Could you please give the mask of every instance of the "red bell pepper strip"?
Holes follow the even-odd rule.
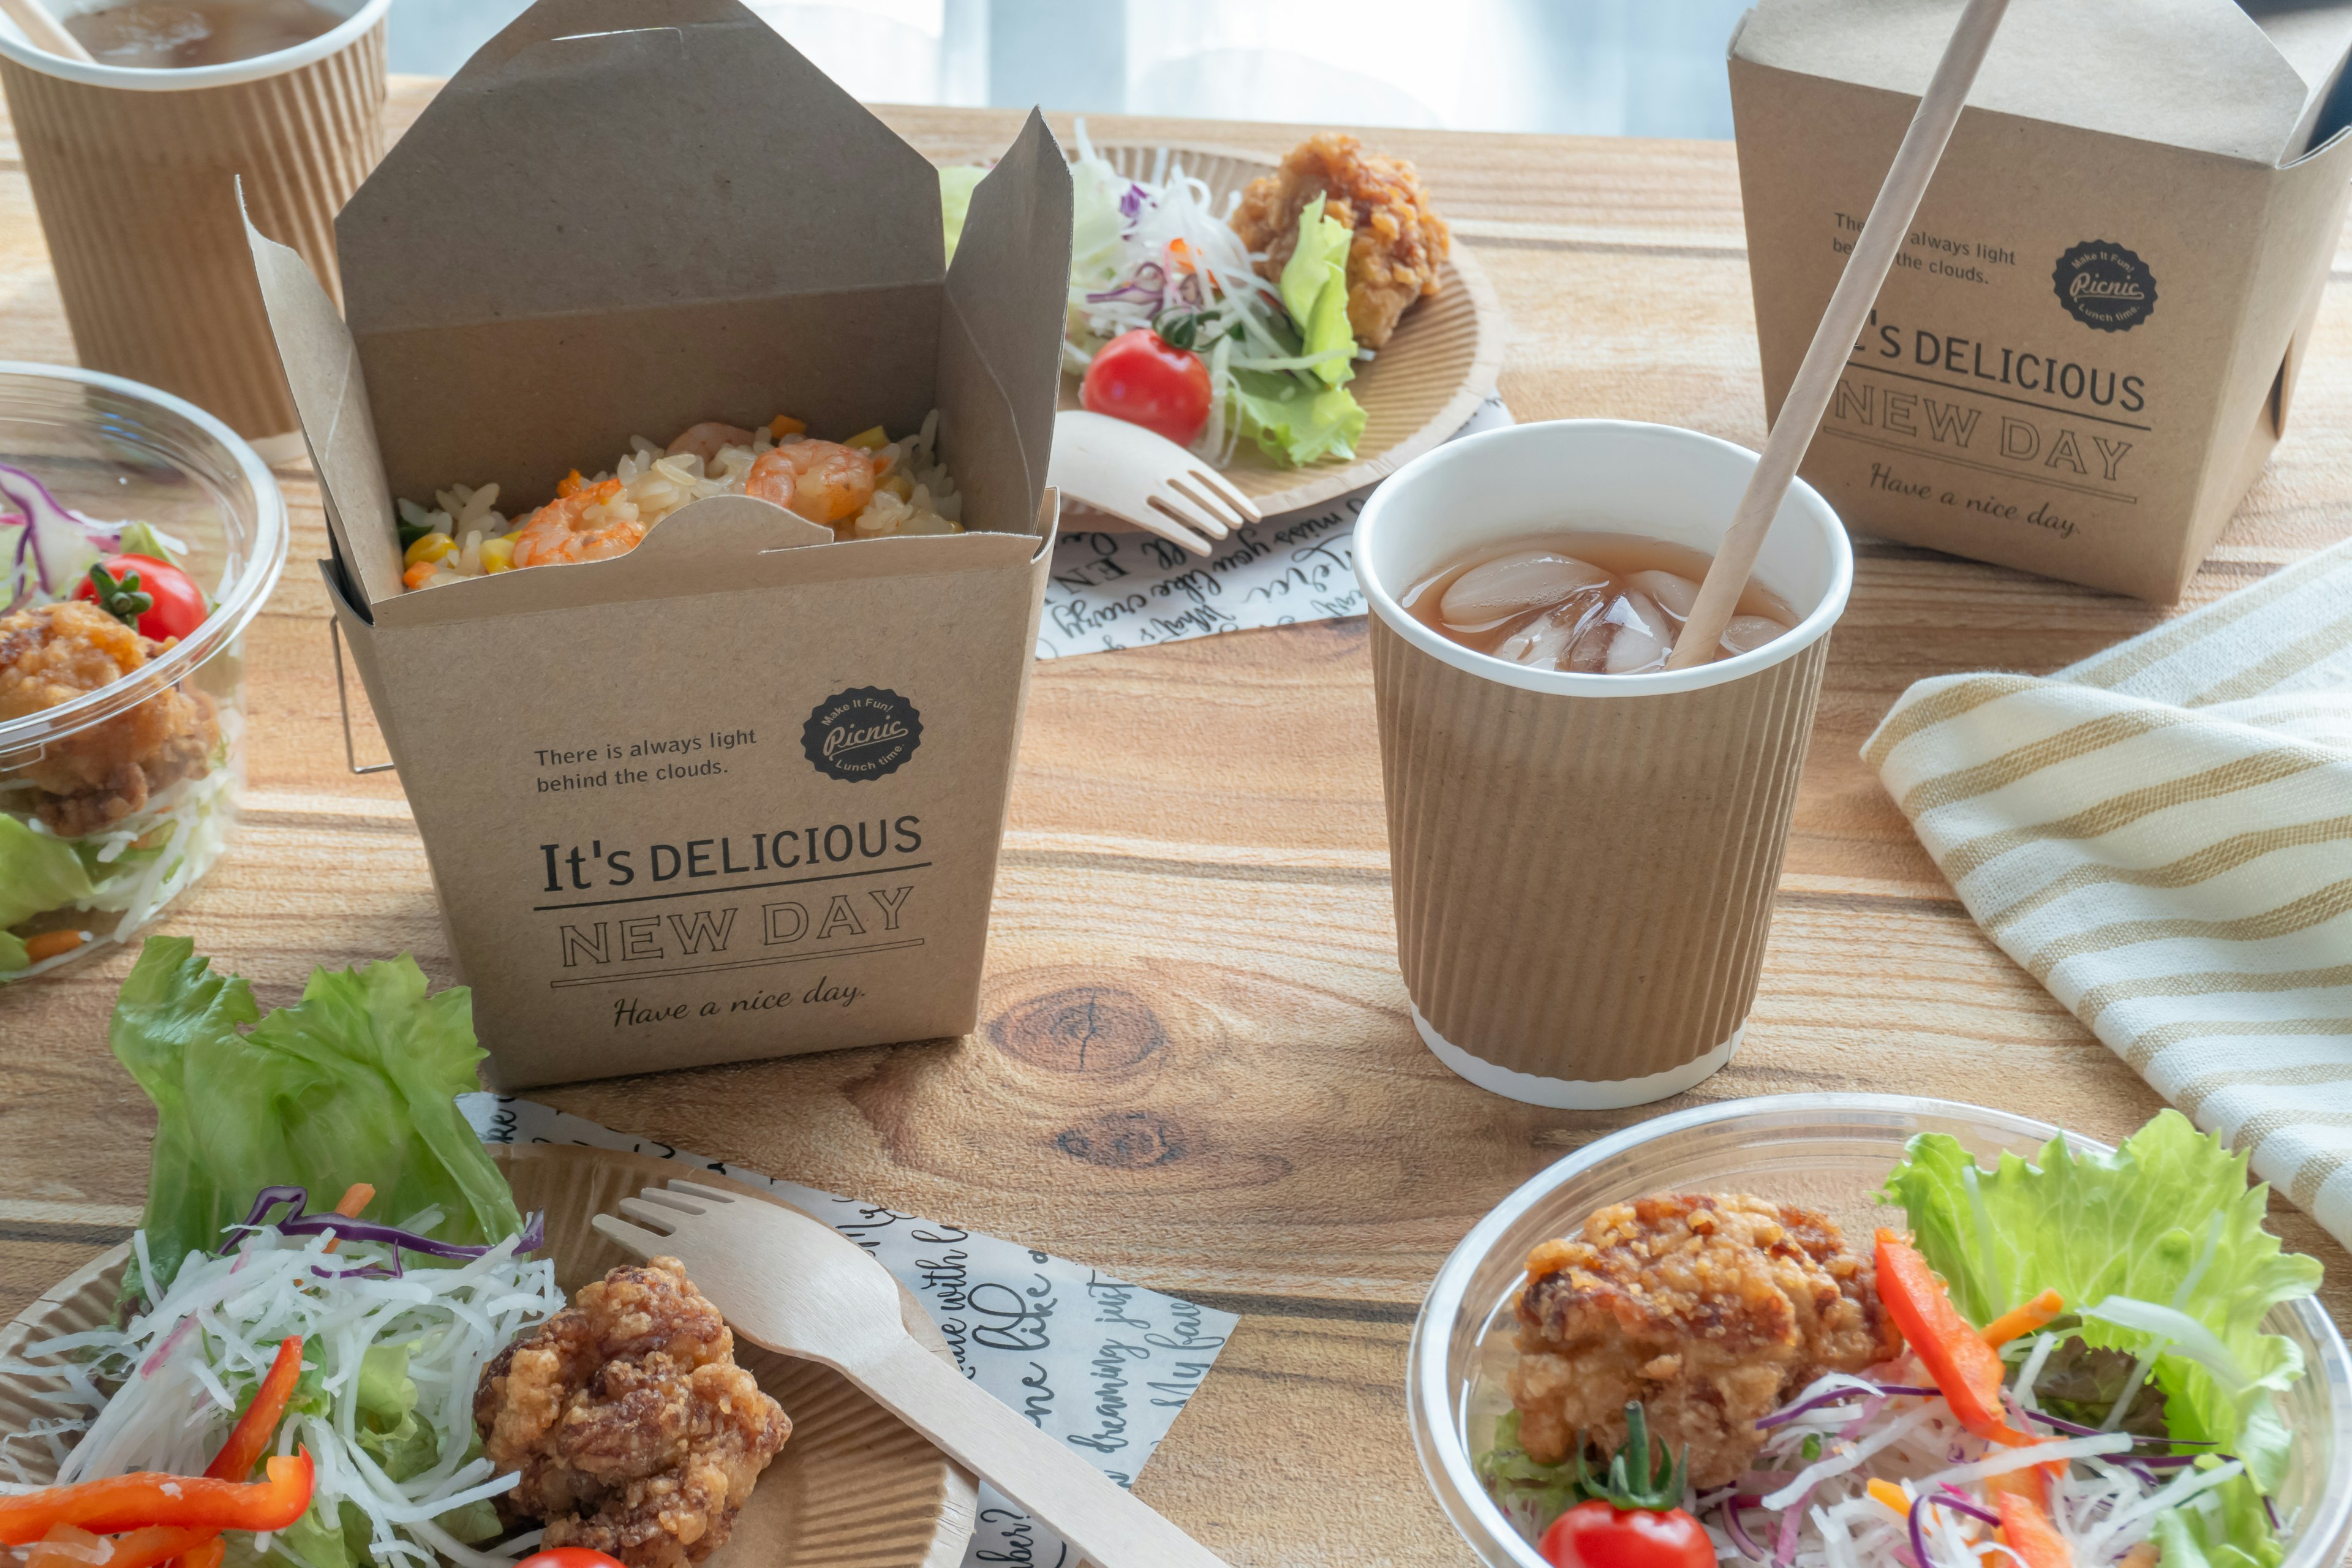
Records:
[[[31,1548],[26,1568],[89,1568],[95,1560],[91,1553],[112,1545],[100,1536],[71,1525],[58,1525],[51,1529]]]
[[[2029,1568],[2074,1568],[2071,1549],[2042,1508],[2030,1498],[2014,1491],[2003,1491],[1995,1496],[2008,1545],[2018,1553]]]
[[[255,1465],[268,1453],[300,1376],[303,1342],[301,1336],[289,1336],[282,1341],[269,1369],[261,1381],[253,1398],[205,1471],[207,1478],[232,1481],[246,1481]]]
[[[1876,1286],[1881,1300],[1963,1426],[1980,1437],[2018,1447],[2034,1440],[2008,1427],[2000,1395],[2005,1371],[2000,1356],[1958,1312],[1923,1256],[1897,1233],[1883,1227],[1876,1232],[1875,1258]]]
[[[156,1568],[201,1547],[208,1541],[217,1540],[216,1532],[207,1530],[152,1526],[135,1530],[113,1539],[114,1552],[102,1568]]]
[[[249,1483],[149,1472],[104,1479],[0,1498],[0,1544],[23,1545],[37,1542],[53,1527],[63,1523],[110,1535],[157,1525],[209,1531],[283,1530],[294,1523],[308,1509],[313,1493],[314,1466],[306,1447],[297,1456],[268,1458],[265,1481]]]

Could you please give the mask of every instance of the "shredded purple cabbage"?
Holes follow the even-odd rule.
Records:
[[[274,1186],[261,1190],[243,1228],[252,1229],[269,1224],[285,1235],[332,1235],[345,1239],[383,1243],[401,1250],[449,1259],[466,1260],[482,1257],[493,1249],[488,1246],[449,1243],[390,1226],[352,1218],[331,1212],[306,1214],[307,1189],[297,1186]],[[535,1251],[544,1245],[544,1210],[531,1214],[517,1243],[518,1254]],[[268,1222],[265,1216],[282,1205],[291,1205],[294,1212],[287,1218]]]
[[[2024,1414],[2033,1420],[2071,1436],[2091,1436],[2109,1435],[2097,1428],[2054,1416],[2038,1410],[2026,1410]],[[2210,1440],[2189,1440],[2167,1437],[2138,1436],[2134,1440],[2144,1443],[2155,1443],[2177,1447],[2211,1447],[2215,1445]]]
[[[0,496],[24,521],[16,561],[14,601],[20,602],[37,592],[53,596],[63,594],[86,567],[88,556],[108,553],[120,547],[121,526],[100,524],[64,506],[37,477],[24,469],[0,462]],[[29,560],[32,570],[28,575],[24,569]]]
[[[1948,1486],[1943,1490],[1927,1494],[1916,1500],[1907,1511],[1908,1531],[1912,1552],[1922,1568],[1927,1568],[1933,1561],[1927,1550],[1922,1522],[1926,1505],[1935,1503],[1997,1526],[2000,1523],[1999,1516],[1953,1493]]]
[[[1895,1384],[1876,1384],[1868,1392],[1849,1386],[1832,1390],[1758,1419],[1755,1424],[1759,1430],[1776,1426],[1814,1409],[1859,1398],[1879,1398],[1897,1396],[1934,1396],[1941,1392],[1936,1388]]]
[[[1742,1506],[1754,1506],[1761,1502],[1760,1496],[1740,1495],[1727,1499],[1722,1505],[1721,1514],[1726,1531],[1743,1555],[1759,1563],[1769,1563],[1772,1558],[1751,1537],[1739,1515]]]

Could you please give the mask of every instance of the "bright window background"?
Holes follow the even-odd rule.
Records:
[[[1729,33],[1751,0],[749,0],[751,7],[861,100],[975,105],[1423,128],[1719,138],[1731,135],[1724,58]],[[395,0],[390,18],[393,69],[445,76],[525,7],[526,0]]]

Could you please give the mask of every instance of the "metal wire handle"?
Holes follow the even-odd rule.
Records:
[[[335,669],[337,691],[349,772],[357,776],[394,770],[396,763],[391,761],[363,766],[357,763],[347,689],[339,620],[331,612],[328,617]]]

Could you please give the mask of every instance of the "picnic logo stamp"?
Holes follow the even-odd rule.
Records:
[[[887,689],[852,688],[828,697],[815,707],[803,730],[803,752],[819,773],[836,779],[860,783],[884,777],[898,769],[919,748],[923,731],[919,712],[908,700]]]
[[[2082,242],[2064,252],[2054,266],[2053,281],[2058,299],[2074,319],[2096,331],[2126,331],[2151,315],[2158,299],[2151,269],[2132,251],[2109,240]]]

